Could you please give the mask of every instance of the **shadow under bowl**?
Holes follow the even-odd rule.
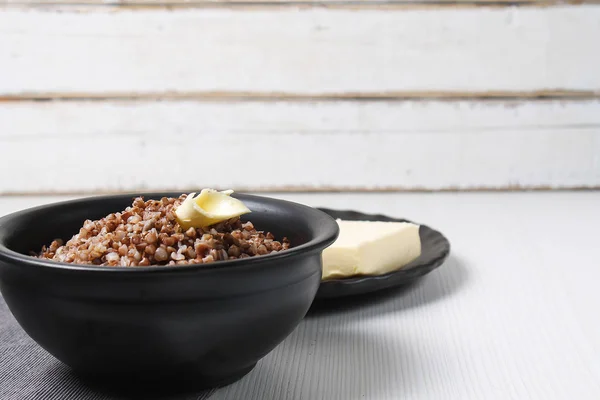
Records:
[[[319,287],[322,270],[321,252],[338,236],[338,226],[334,219],[317,209],[277,199],[246,195],[235,195],[253,211],[248,217],[258,229],[273,232],[277,237],[288,236],[293,248],[283,252],[240,260],[222,261],[206,265],[138,267],[106,267],[61,263],[28,256],[28,251],[37,250],[55,238],[67,239],[77,232],[85,219],[98,219],[110,213],[125,209],[131,202],[133,195],[116,195],[76,200],[37,207],[0,218],[0,290],[15,319],[34,341],[81,376],[129,384],[186,384],[197,388],[219,386],[237,380],[251,370],[257,362],[288,336],[306,314]],[[145,199],[179,196],[175,193],[145,193]]]

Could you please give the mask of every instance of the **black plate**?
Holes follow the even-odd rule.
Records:
[[[321,299],[336,298],[373,292],[389,288],[408,284],[421,277],[443,264],[450,252],[450,244],[447,238],[441,233],[425,225],[421,225],[419,231],[422,248],[421,256],[403,268],[390,273],[378,276],[365,276],[341,279],[334,279],[321,282],[316,298]],[[413,222],[408,220],[392,218],[384,215],[366,214],[355,211],[335,210],[322,208],[320,209],[337,219],[348,220],[388,221],[401,222]]]

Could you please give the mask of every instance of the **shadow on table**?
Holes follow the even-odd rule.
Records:
[[[367,316],[371,317],[424,306],[451,297],[468,281],[468,272],[458,257],[451,256],[444,265],[410,286],[392,289],[367,295],[318,302],[313,305],[303,325],[326,326],[326,334],[318,336],[318,342],[300,340],[298,329],[272,353],[266,357],[248,377],[230,387],[241,384],[245,381],[265,378],[265,384],[271,389],[264,391],[264,399],[290,400],[344,398],[348,400],[381,397],[388,393],[414,393],[418,385],[427,385],[426,379],[421,375],[426,368],[422,364],[435,365],[442,349],[428,349],[424,352],[421,341],[413,343],[411,338],[398,335],[366,335],[351,323]],[[63,399],[56,394],[70,393],[70,398],[92,398],[96,400],[139,399],[171,400],[206,400],[214,391],[172,393],[164,394],[159,391],[145,392],[129,392],[117,386],[109,386],[83,380],[58,361],[50,361],[44,369],[25,378],[31,382],[19,393],[46,400]],[[228,392],[228,387],[214,393],[217,399]],[[288,359],[284,363],[288,367],[282,368],[282,357]],[[430,360],[434,353],[436,360]]]
[[[423,346],[399,335],[365,335],[353,330],[343,329],[332,329],[316,343],[301,343],[295,345],[296,360],[299,364],[297,368],[287,366],[283,368],[276,357],[269,357],[263,360],[259,366],[258,374],[267,377],[265,390],[260,393],[255,393],[252,398],[266,400],[319,400],[332,399],[359,400],[381,398],[409,398],[411,394],[422,392],[428,383],[423,371],[436,362],[429,351],[423,352]],[[220,396],[217,391],[216,400],[234,398],[229,396]],[[293,354],[291,349],[284,349],[286,355]],[[436,358],[444,356],[436,353]],[[254,380],[263,380],[255,376]]]
[[[374,310],[378,313],[395,312],[400,310],[423,306],[427,304],[442,300],[455,294],[468,280],[468,272],[461,260],[452,254],[443,265],[424,277],[408,285],[362,295],[345,297],[337,299],[320,300],[315,302],[309,311],[307,318],[323,317],[331,314],[346,313],[348,317],[358,317],[366,310]]]
[[[62,363],[55,361],[47,369],[43,376],[44,385],[36,385],[43,387],[36,390],[34,398],[38,398],[46,400],[55,399],[80,399],[109,400],[198,400],[208,399],[215,389],[198,392],[184,390],[176,391],[171,387],[162,389],[158,386],[151,389],[127,387],[108,382],[89,381],[79,376]]]
[[[377,316],[402,312],[414,308],[422,307],[447,299],[456,294],[468,279],[468,271],[457,257],[451,256],[443,266],[412,285],[362,296],[323,301],[314,304],[305,320],[284,342],[258,364],[256,369],[245,378],[229,387],[218,390],[214,395],[215,400],[238,398],[240,393],[252,393],[251,399],[274,400],[308,400],[331,399],[357,400],[376,398],[390,398],[398,399],[414,397],[416,393],[426,391],[428,371],[445,367],[448,354],[433,341],[424,340],[414,329],[396,330],[390,334],[385,321]],[[378,328],[371,328],[369,321],[380,324]],[[449,377],[452,371],[446,371]]]

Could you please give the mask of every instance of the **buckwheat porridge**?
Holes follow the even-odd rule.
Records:
[[[241,222],[240,215],[250,212],[239,200],[229,197],[230,192],[202,191],[198,197],[184,194],[176,198],[163,197],[159,200],[146,200],[142,197],[135,198],[131,206],[120,212],[113,213],[96,221],[86,220],[78,233],[65,243],[58,238],[47,246],[34,256],[61,262],[110,266],[130,266],[181,265],[209,263],[222,260],[240,259],[278,252],[290,248],[290,241],[285,237],[277,241],[272,233],[257,230],[251,222]]]

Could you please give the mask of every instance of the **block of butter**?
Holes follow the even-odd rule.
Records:
[[[411,223],[370,221],[352,221],[338,220],[340,231],[338,239],[329,247],[323,251],[323,280],[335,278],[342,278],[360,275],[381,275],[402,268],[421,255],[421,244],[419,234],[419,226]]]

